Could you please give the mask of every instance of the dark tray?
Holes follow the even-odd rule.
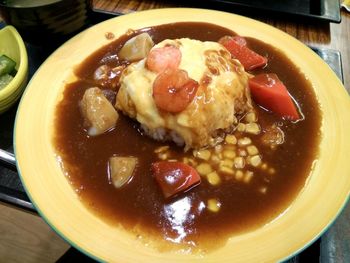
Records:
[[[15,167],[0,160],[0,201],[2,201],[30,211],[36,212],[35,208],[27,196]],[[286,262],[318,262],[322,255],[325,262],[331,262],[329,254],[330,245],[337,241],[337,237],[339,234],[328,231],[331,234],[325,235],[323,239],[317,239],[314,243],[301,253],[293,257]],[[16,117],[17,104],[8,111],[0,116],[0,149],[13,153],[13,134],[15,115]],[[51,53],[54,47],[46,48],[26,43],[29,61],[29,80],[38,68]],[[341,59],[341,55],[339,51],[326,49],[319,49],[310,47],[334,70],[334,71],[343,83],[343,76]],[[68,262],[65,260],[78,259],[84,259],[89,262],[93,261],[72,248],[69,252],[62,257],[63,262]],[[108,13],[95,12],[90,19],[90,26],[104,20],[116,16]],[[0,23],[0,28],[5,25]]]
[[[338,0],[267,0],[253,0],[249,1],[245,0],[206,0],[201,2],[201,4],[208,2],[211,7],[215,6],[215,8],[228,8],[232,11],[246,14],[251,13],[263,15],[266,17],[270,15],[281,17],[286,17],[284,16],[302,18],[314,20],[319,20],[340,23],[341,19],[340,12],[340,4]]]
[[[212,9],[241,14],[247,16],[252,15],[266,18],[271,17],[282,18],[286,18],[300,21],[300,19],[317,22],[330,22],[341,23],[340,7],[340,2],[337,0],[204,0],[200,1],[194,0],[161,0],[160,3],[168,3],[172,6],[176,6],[191,7]],[[120,8],[117,4],[115,12],[120,15],[124,14],[130,10],[122,5]],[[150,8],[146,4],[141,10]]]

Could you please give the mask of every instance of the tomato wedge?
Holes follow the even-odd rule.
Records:
[[[243,37],[237,36],[232,37],[230,36],[225,36],[219,40],[219,43],[223,45],[231,54],[234,58],[238,59],[242,65],[243,65],[245,70],[252,70],[260,67],[264,67],[267,63],[267,58],[260,55],[255,52],[247,47],[246,45],[246,41]]]
[[[199,184],[201,180],[199,175],[196,170],[192,167],[188,165],[181,162],[175,162],[162,161],[158,162],[152,163],[151,170],[156,180],[162,191],[165,198],[168,198],[177,194],[183,192],[187,191]]]
[[[238,36],[228,37],[230,38],[235,41],[235,42],[241,46],[246,46],[247,44],[246,39],[244,37],[240,36],[236,35]]]
[[[296,107],[287,89],[283,83],[279,79],[276,74],[271,73],[269,74],[260,74],[250,79],[249,80],[249,85],[253,100],[258,104],[266,109],[271,111],[277,114],[285,119],[293,120],[294,121],[300,119],[300,117]]]

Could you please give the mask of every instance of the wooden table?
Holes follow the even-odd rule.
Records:
[[[341,13],[342,20],[340,24],[332,23],[303,21],[299,19],[285,19],[277,17],[269,18],[259,15],[248,15],[251,17],[276,27],[296,38],[302,42],[313,47],[337,50],[341,52],[344,78],[344,86],[350,94],[350,46],[349,42],[350,36],[350,14],[343,9]],[[322,237],[320,247],[320,257],[319,261],[323,263],[334,262],[350,262],[350,205],[349,203],[334,223]],[[175,7],[185,7],[186,5],[175,4],[174,1],[167,1],[135,0],[94,0],[93,3],[94,8],[116,13],[123,14],[156,8]],[[308,259],[307,262],[316,262],[313,260]]]

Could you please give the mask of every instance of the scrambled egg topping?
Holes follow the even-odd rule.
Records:
[[[130,117],[136,119],[150,136],[158,140],[172,139],[179,143],[178,137],[182,139],[186,150],[190,148],[201,148],[213,144],[221,131],[232,128],[237,120],[234,114],[243,113],[252,109],[251,100],[248,87],[248,75],[241,64],[236,60],[232,59],[230,54],[220,43],[194,40],[186,38],[172,40],[164,40],[152,48],[157,48],[172,45],[179,48],[182,56],[179,68],[186,71],[190,77],[200,83],[195,97],[185,110],[176,114],[163,111],[158,109],[153,98],[153,83],[158,74],[147,69],[145,65],[146,59],[130,64],[124,71],[120,79],[120,88],[117,96],[116,107]]]

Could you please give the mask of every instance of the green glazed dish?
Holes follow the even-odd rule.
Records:
[[[4,112],[14,104],[20,97],[27,83],[28,73],[28,58],[26,49],[23,41],[21,37],[17,31],[13,26],[5,26],[0,32],[0,56],[4,55],[12,59],[16,63],[15,70],[17,71],[12,80],[5,87],[0,90],[0,113]]]

